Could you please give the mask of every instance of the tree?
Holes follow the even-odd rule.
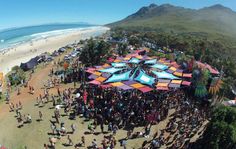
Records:
[[[203,137],[202,139],[198,141],[197,145],[199,145],[195,148],[210,149],[208,148],[215,149],[222,149],[220,148],[228,149],[232,149],[235,147],[236,139],[236,111],[234,108],[222,106],[218,106],[220,107],[215,108],[212,115],[212,118],[207,127],[205,133],[204,131]]]
[[[140,46],[142,43],[139,39],[138,37],[133,35],[134,36],[132,36],[129,38],[128,39],[130,45],[136,46]]]
[[[118,46],[117,50],[118,54],[118,55],[123,56],[125,56],[128,52],[128,48],[127,50],[128,45],[125,43],[119,43]]]
[[[12,85],[17,85],[21,83],[21,80],[25,80],[26,78],[25,72],[18,66],[14,66],[12,69],[12,72],[8,77],[9,80]]]
[[[110,44],[104,41],[104,40],[99,41],[97,40],[93,40],[92,38],[88,40],[87,43],[83,49],[80,56],[80,61],[87,66],[91,66],[98,65],[105,62],[110,55],[112,54],[111,51]]]

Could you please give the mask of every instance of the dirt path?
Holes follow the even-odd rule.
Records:
[[[35,99],[38,95],[43,93],[41,88],[42,86],[43,80],[47,80],[45,79],[49,77],[47,75],[52,67],[51,63],[50,65],[49,65],[43,69],[39,70],[41,71],[36,72],[32,75],[32,79],[30,81],[29,79],[28,85],[30,85],[34,87],[35,89],[35,93],[36,94],[32,95],[27,92],[29,91],[28,88],[22,87],[20,88],[21,94],[19,95],[18,96],[16,91],[15,91],[10,94],[10,102],[15,103],[19,103],[17,102],[21,101],[23,105],[30,100]],[[1,104],[0,107],[0,117],[5,116],[3,115],[7,113],[5,112],[9,112],[9,105],[7,104]]]

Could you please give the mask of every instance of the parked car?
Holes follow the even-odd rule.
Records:
[[[72,59],[72,56],[68,55],[65,55],[64,58],[64,60],[68,60]]]
[[[79,52],[75,51],[74,50],[71,54],[71,57],[77,57],[79,54]]]
[[[67,50],[64,48],[60,48],[58,51],[58,52],[63,53]]]
[[[48,60],[48,62],[53,60],[54,58],[52,56],[48,56],[46,59],[47,62]]]
[[[52,56],[57,57],[55,56],[59,56],[59,52],[55,51],[52,53]]]

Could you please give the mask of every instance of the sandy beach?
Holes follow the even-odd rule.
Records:
[[[62,47],[72,43],[77,42],[82,39],[86,39],[92,37],[93,37],[106,32],[106,31],[110,29],[106,27],[92,27],[92,28],[71,33],[70,33],[63,35],[59,35],[54,37],[50,37],[31,42],[29,42],[19,45],[7,50],[7,52],[1,52],[0,55],[0,72],[3,72],[5,76],[11,69],[13,67],[22,63],[26,62],[32,58],[45,52],[52,52]]]

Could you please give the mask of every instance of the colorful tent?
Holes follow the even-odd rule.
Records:
[[[119,62],[121,63],[117,62],[119,63],[112,63],[110,64],[114,67],[126,67],[127,66],[126,63],[122,62],[124,63]]]
[[[140,61],[138,58],[133,58],[128,61],[131,63],[138,64]]]
[[[115,87],[124,90],[135,89],[139,90],[144,93],[149,92],[153,90],[168,90],[172,88],[178,88],[182,86],[188,86],[192,83],[187,80],[183,79],[188,79],[192,77],[191,74],[187,74],[183,73],[183,70],[179,69],[179,66],[174,62],[165,59],[161,59],[157,60],[156,58],[152,57],[152,58],[145,55],[141,56],[136,54],[130,54],[124,57],[118,57],[114,60],[109,63],[111,64],[106,64],[105,68],[103,64],[100,68],[98,65],[95,69],[91,68],[87,68],[87,72],[93,74],[89,76],[89,79],[94,79],[88,83],[92,84],[99,85],[104,88],[111,87]],[[129,65],[134,64],[136,65]]]
[[[156,64],[157,60],[158,59],[150,59],[152,60],[148,60],[143,63],[147,64]]]
[[[171,79],[169,80],[174,79],[181,79],[167,72],[163,71],[162,72],[152,71],[158,78],[163,79]]]
[[[138,73],[140,74],[133,80],[135,80],[143,84],[148,84],[146,85],[153,86],[151,85],[155,83],[155,78],[152,77],[148,75],[142,70]]]
[[[122,68],[118,68],[110,67],[112,68],[108,68],[99,70],[101,72],[105,72],[113,74],[114,73],[118,71],[122,70]]]
[[[116,74],[112,75],[109,79],[104,82],[104,83],[117,82],[122,81],[129,80],[129,76],[131,72],[131,69],[130,71],[120,74]]]
[[[199,61],[196,61],[196,63],[199,67],[208,69],[209,70],[211,74],[215,74],[216,75],[221,73],[216,69],[212,68],[213,67],[208,64],[204,63],[203,63]]]
[[[165,70],[169,67],[167,65],[161,64],[155,64],[150,67],[155,68],[162,70]]]

